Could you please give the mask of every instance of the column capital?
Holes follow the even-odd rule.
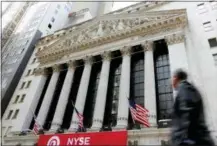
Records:
[[[107,52],[103,52],[101,55],[104,61],[105,60],[111,60],[111,56],[112,58],[111,53],[110,51],[105,51]]]
[[[120,49],[122,56],[127,56],[131,54],[131,46],[124,46],[124,47]]]
[[[184,34],[171,34],[173,35],[169,35],[164,37],[168,45],[170,45],[179,43],[184,42],[185,36]]]
[[[86,65],[87,64],[92,64],[94,60],[95,59],[91,56],[87,56],[83,58],[83,59]]]
[[[68,68],[74,69],[75,67],[76,69],[77,64],[75,60],[71,60],[67,62]]]
[[[147,51],[152,51],[153,49],[153,41],[145,41],[145,42],[141,44],[144,50]]]
[[[61,69],[61,65],[57,64],[56,64],[52,66],[53,72],[59,72]]]
[[[47,68],[40,68],[36,69],[37,70],[33,73],[37,76],[40,75],[47,75]]]

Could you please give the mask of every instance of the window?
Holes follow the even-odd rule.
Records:
[[[60,9],[60,5],[58,3],[57,8]]]
[[[24,48],[22,49],[17,51],[17,55],[18,54],[24,53],[22,52],[26,49]]]
[[[208,39],[208,40],[210,47],[210,48],[217,47],[217,42],[216,38],[210,38],[212,39]]]
[[[55,20],[55,18],[53,16],[51,19],[51,22],[54,22]]]
[[[27,76],[29,76],[31,72],[31,70],[29,69],[26,75]]]
[[[12,70],[11,68],[8,69],[7,70],[6,68],[5,73],[9,73],[13,71]]]
[[[25,82],[23,82],[20,89],[23,89],[25,85]]]
[[[23,94],[21,98],[20,102],[21,104],[24,100],[26,96],[26,94]]]
[[[70,12],[69,7],[68,9],[67,5],[65,5],[64,8],[67,12]]]
[[[156,67],[155,69],[156,71],[156,77],[157,89],[158,103],[159,115],[158,119],[160,120],[167,119],[171,119],[172,110],[173,104],[173,91],[170,82],[170,71],[169,58],[168,54],[162,54],[164,55],[159,55],[156,59],[155,63]]]
[[[17,95],[15,100],[14,103],[14,104],[18,102],[16,101],[18,101],[20,96],[18,95]]]
[[[213,28],[210,21],[206,21],[208,22],[204,22],[203,25],[204,29],[206,32],[209,31],[213,30]]]
[[[2,88],[5,88],[7,85],[7,79],[5,79],[7,78],[3,79],[2,84]]]
[[[51,24],[50,24],[48,24],[48,28],[50,28],[51,30],[52,26]]]
[[[6,119],[6,120],[10,119],[13,112],[13,110],[10,110],[8,115]]]
[[[5,135],[9,134],[11,132],[12,126],[9,126],[6,132],[5,131]]]
[[[26,88],[30,88],[29,87],[31,83],[31,81],[28,81]]]
[[[16,58],[14,59],[9,61],[8,64],[12,64],[16,63],[18,59]]]
[[[203,13],[207,12],[207,8],[205,7],[204,3],[199,4],[197,6],[197,10],[198,8],[199,13]]]
[[[5,136],[5,133],[6,127],[2,127],[2,135]]]
[[[59,13],[58,12],[58,10],[55,10],[55,14]]]
[[[16,119],[19,112],[19,110],[18,108],[15,112],[13,117],[12,118],[12,119]]]
[[[131,77],[130,98],[134,99],[136,103],[142,106],[144,106],[144,53],[136,53],[136,54],[132,56],[131,71]]]
[[[113,96],[112,101],[112,111],[111,115],[112,113],[111,122],[112,126],[116,126],[117,122],[117,119],[118,105],[119,89],[120,84],[121,68],[121,64],[117,65],[119,66],[116,66],[114,73],[114,79],[113,83],[112,87],[113,85],[112,98]]]
[[[213,54],[214,61],[216,66],[217,66],[217,54]]]
[[[34,58],[32,62],[32,64],[36,62],[36,58]]]
[[[14,56],[15,52],[13,51],[8,55],[10,56]]]
[[[4,54],[3,58],[1,59],[4,60],[7,58],[8,54]]]
[[[32,75],[36,72],[36,68],[35,67],[32,73]]]

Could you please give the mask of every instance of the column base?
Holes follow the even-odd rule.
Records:
[[[127,130],[127,126],[120,125],[116,125],[118,126],[112,127],[112,130],[115,131]]]
[[[57,123],[52,123],[50,128],[49,131],[52,132],[58,132],[58,131],[60,128],[61,124]]]
[[[50,131],[45,131],[44,134],[55,134],[56,132],[57,131],[53,131],[49,130]]]
[[[67,131],[67,132],[74,133],[78,131],[78,128],[74,127],[70,127]]]
[[[88,129],[88,131],[93,132],[99,132],[101,128],[95,127],[90,127],[92,128]]]

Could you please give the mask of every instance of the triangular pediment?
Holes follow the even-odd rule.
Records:
[[[109,40],[114,40],[121,37],[125,38],[136,34],[141,33],[145,34],[154,29],[159,29],[158,26],[166,26],[182,24],[186,24],[186,12],[184,8],[179,10],[158,11],[148,12],[140,12],[129,14],[119,14],[114,15],[110,14],[109,15],[105,15],[96,19],[91,20],[78,25],[73,26],[65,30],[64,34],[58,40],[53,43],[46,45],[45,49],[43,49],[37,53],[39,60],[43,62],[43,58],[44,58],[50,55],[54,56],[58,54],[59,57],[63,56],[66,52],[70,53],[81,50],[85,49],[94,45],[101,45],[109,42]],[[51,41],[54,39],[51,35]],[[55,59],[55,57],[52,58]]]

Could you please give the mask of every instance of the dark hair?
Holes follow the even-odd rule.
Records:
[[[176,71],[175,69],[173,76],[174,76],[180,80],[186,80],[188,77],[187,72],[185,72],[185,71],[181,69],[177,69]]]

